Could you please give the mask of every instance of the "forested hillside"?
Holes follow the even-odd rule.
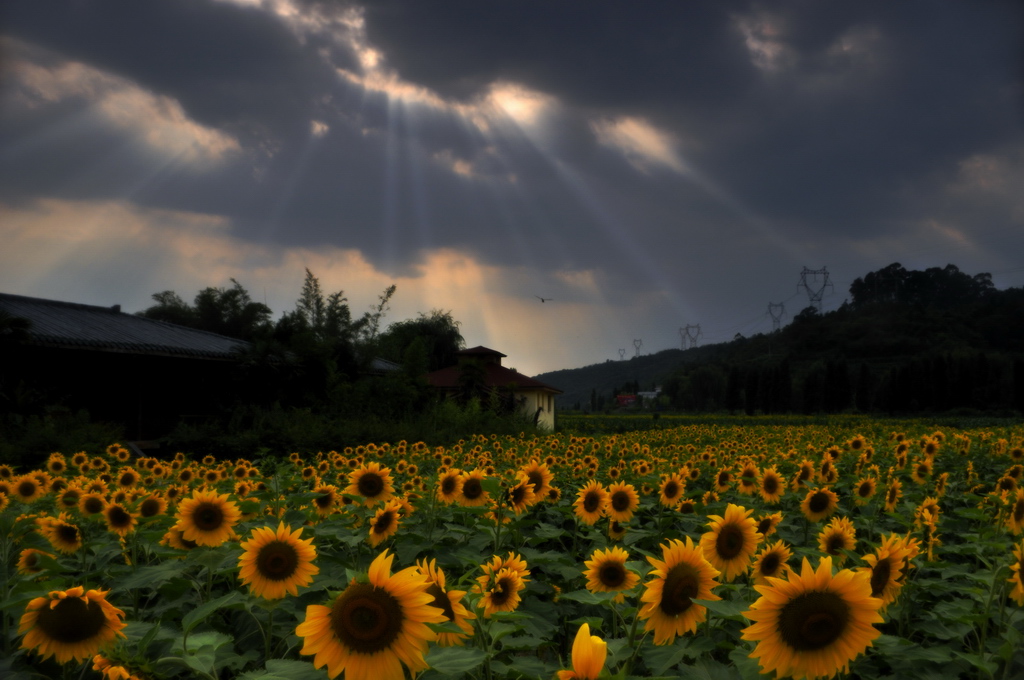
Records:
[[[995,289],[989,274],[968,275],[953,265],[919,271],[907,270],[897,263],[853,281],[848,300],[837,310],[822,315],[810,306],[779,331],[688,350],[669,350],[653,355],[541,375],[539,379],[564,389],[559,405],[564,409],[603,410],[614,407],[613,393],[662,386],[662,396],[653,407],[698,411],[834,413],[852,410],[898,414],[968,410],[991,412],[1024,411],[1024,288]]]

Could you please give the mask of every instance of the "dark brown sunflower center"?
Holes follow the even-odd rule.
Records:
[[[720,528],[715,544],[718,555],[724,559],[729,560],[739,555],[745,543],[743,533],[741,529],[733,524],[728,524]]]
[[[299,564],[299,557],[294,547],[288,543],[279,540],[275,540],[268,543],[259,550],[255,562],[257,572],[263,577],[269,580],[276,581],[286,580],[294,575]]]
[[[829,506],[829,495],[820,491],[812,495],[808,505],[809,509],[814,513],[820,513],[826,511]]]
[[[367,498],[374,498],[382,493],[385,487],[383,478],[374,472],[367,472],[360,477],[357,484],[358,493]]]
[[[778,570],[781,563],[780,556],[778,553],[773,552],[765,555],[763,559],[761,560],[759,570],[762,576],[773,576]]]
[[[60,501],[62,505],[69,508],[77,505],[80,498],[80,493],[76,491],[69,491],[62,494]]]
[[[385,590],[369,584],[360,583],[349,586],[336,600],[330,613],[330,625],[337,638],[352,651],[364,655],[369,655],[388,648],[397,641],[401,633],[404,616],[401,605],[395,597]]]
[[[880,597],[889,583],[892,570],[892,567],[889,558],[879,559],[876,564],[872,567],[870,582],[872,591],[871,593],[872,597]]]
[[[759,521],[756,526],[757,532],[763,534],[761,535],[767,536],[772,526],[771,518],[764,518]]]
[[[504,576],[497,579],[490,591],[490,599],[493,606],[497,607],[501,607],[507,604],[515,595],[517,590],[510,577]]]
[[[39,553],[36,552],[26,553],[23,563],[24,567],[28,570],[33,571],[37,571],[39,563]]]
[[[56,535],[59,540],[60,541],[67,544],[73,544],[78,542],[80,537],[78,528],[74,525],[68,524],[59,524],[56,528]]]
[[[668,616],[676,616],[686,611],[692,604],[692,598],[696,597],[699,591],[699,584],[698,575],[690,565],[680,564],[672,568],[665,577],[660,605],[661,610]]]
[[[466,499],[471,501],[475,500],[481,496],[484,491],[479,479],[471,477],[465,481],[462,488],[462,494]]]
[[[869,482],[863,482],[858,488],[858,492],[857,492],[860,497],[865,498],[871,495],[873,491],[873,485]]]
[[[1001,490],[1008,490],[1012,491],[1016,488],[1016,484],[1015,480],[1011,477],[1004,477],[999,480],[998,485]]]
[[[106,623],[106,617],[101,605],[91,600],[86,603],[80,598],[67,598],[59,601],[57,605],[51,609],[49,604],[43,606],[38,612],[36,625],[45,635],[48,640],[62,644],[73,644],[88,640],[100,634]]]
[[[434,601],[429,604],[442,610],[446,618],[450,621],[455,621],[455,614],[448,596],[436,583],[431,583],[426,592],[434,597]]]
[[[598,573],[599,579],[602,585],[609,588],[616,589],[620,587],[626,580],[626,570],[622,564],[612,562],[601,565]]]
[[[333,494],[329,493],[324,493],[314,499],[314,502],[319,508],[324,509],[331,507],[334,499]]]
[[[590,491],[584,496],[583,505],[584,510],[589,513],[594,513],[599,509],[600,505],[601,497],[599,493],[595,491]]]
[[[668,499],[674,499],[678,496],[680,492],[680,488],[678,484],[674,481],[670,481],[665,484],[663,491],[663,495]]]
[[[844,534],[833,534],[828,537],[826,541],[825,551],[830,555],[838,555],[840,551],[845,547],[846,543]]]
[[[519,505],[523,503],[530,485],[528,484],[519,484],[511,491],[511,500],[513,505]]]
[[[454,493],[457,487],[458,478],[454,475],[449,475],[444,477],[441,484],[441,493],[447,496]]]
[[[130,473],[124,473],[119,479],[119,484],[122,486],[131,486],[135,483],[136,479],[134,475]]]
[[[32,497],[37,491],[38,487],[36,483],[30,480],[25,480],[20,482],[17,488],[18,490],[18,494],[23,497]]]
[[[124,508],[118,505],[115,505],[108,508],[107,515],[108,522],[112,527],[119,528],[123,528],[131,525],[132,517]]]
[[[779,633],[786,645],[797,652],[812,651],[823,649],[842,637],[850,621],[851,614],[849,605],[837,594],[830,592],[808,592],[794,598],[781,609],[779,616]]]
[[[542,474],[538,471],[532,471],[527,474],[528,480],[534,485],[535,489],[541,489],[544,485],[544,479]]]
[[[379,534],[385,533],[391,529],[395,522],[395,514],[391,510],[383,513],[374,521],[372,529],[374,533]]]
[[[695,507],[693,501],[682,501],[679,506],[678,511],[684,514],[690,514],[695,512]]]
[[[730,479],[730,475],[727,473],[722,473],[718,475],[717,482],[718,486],[723,486],[729,483]]]
[[[1012,515],[1015,521],[1020,522],[1024,519],[1024,500],[1017,500],[1014,505],[1014,507]]]
[[[151,517],[160,513],[161,509],[161,503],[157,500],[152,498],[148,498],[142,502],[139,507],[139,512],[142,517]]]
[[[84,506],[84,511],[88,514],[95,514],[101,512],[104,508],[104,502],[101,498],[94,496],[85,499]]]
[[[224,520],[224,515],[222,510],[218,505],[207,502],[199,504],[194,511],[192,517],[193,522],[198,529],[202,531],[214,531],[222,527]]]
[[[777,493],[779,488],[779,483],[778,479],[770,475],[764,477],[762,484],[762,487],[765,493],[769,495],[773,495]]]
[[[611,495],[610,502],[611,505],[614,510],[621,512],[629,509],[631,500],[629,494],[624,491],[617,491]]]

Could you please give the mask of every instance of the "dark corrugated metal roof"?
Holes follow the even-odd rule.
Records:
[[[109,308],[0,293],[0,309],[15,317],[28,319],[31,323],[29,335],[33,344],[72,348],[133,353],[219,359],[231,358],[234,350],[247,347],[247,342],[208,332],[120,312],[119,307]]]

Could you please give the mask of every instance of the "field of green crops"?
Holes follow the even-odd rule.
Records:
[[[610,435],[477,436],[450,448],[409,441],[226,462],[198,453],[166,459],[137,457],[115,442],[103,450],[54,452],[39,470],[0,468],[0,598],[3,620],[0,678],[186,678],[262,680],[448,678],[561,678],[697,677],[1021,678],[1024,674],[1024,426],[958,429],[920,422],[846,418],[823,424],[752,419],[729,423],[661,422],[658,428]]]

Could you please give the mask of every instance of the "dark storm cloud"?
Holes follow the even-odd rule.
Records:
[[[376,263],[401,269],[432,247],[463,248],[493,263],[578,268],[633,268],[637,287],[679,282],[696,285],[723,238],[737,245],[733,260],[765,236],[800,241],[828,234],[872,235],[925,217],[940,204],[965,157],[993,152],[1020,133],[1021,10],[1013,2],[937,3],[421,2],[376,0],[365,6],[366,46],[378,49],[390,74],[423,93],[406,100],[342,78],[335,68],[362,75],[353,42],[338,39],[338,28],[297,32],[269,11],[225,3],[173,0],[61,3],[29,0],[4,3],[3,31],[45,61],[74,60],[179,102],[189,119],[236,139],[241,148],[201,171],[150,167],[151,153],[119,137],[124,132],[66,102],[38,112],[4,112],[0,143],[21,150],[16,162],[0,163],[1,196],[126,197],[142,205],[225,215],[240,238],[288,245],[357,247]],[[542,131],[476,128],[464,108],[480,107],[496,83],[516,83],[554,99]],[[683,169],[671,157],[637,158],[600,140],[599,124],[638,119],[676,143]],[[308,2],[306,8],[330,19],[355,4]],[[973,204],[958,204],[957,218],[969,221]],[[680,255],[695,258],[692,271],[680,272]],[[328,126],[323,134],[313,134],[313,120]]]
[[[273,128],[286,122],[294,110],[306,110],[332,76],[316,53],[317,43],[301,45],[282,23],[263,12],[223,3],[192,0],[107,0],[100,2],[63,2],[59,0],[11,0],[0,11],[0,28],[19,38],[137,82],[141,86],[178,99],[194,119],[211,126],[229,126],[248,118]]]
[[[692,161],[767,218],[802,226],[806,231],[885,228],[889,212],[915,214],[920,207],[902,203],[906,183],[940,168],[950,172],[964,155],[991,148],[1020,127],[1020,84],[1024,9],[1016,3],[867,2],[863,3],[586,3],[514,2],[485,3],[469,2],[415,3],[384,0],[369,4],[366,17],[370,37],[404,76],[453,96],[467,97],[493,80],[508,78],[557,95],[571,105],[600,112],[638,115],[699,142],[690,149]],[[777,33],[763,36],[785,50],[777,72],[760,73],[753,63],[740,27],[742,17],[765,18]]]

